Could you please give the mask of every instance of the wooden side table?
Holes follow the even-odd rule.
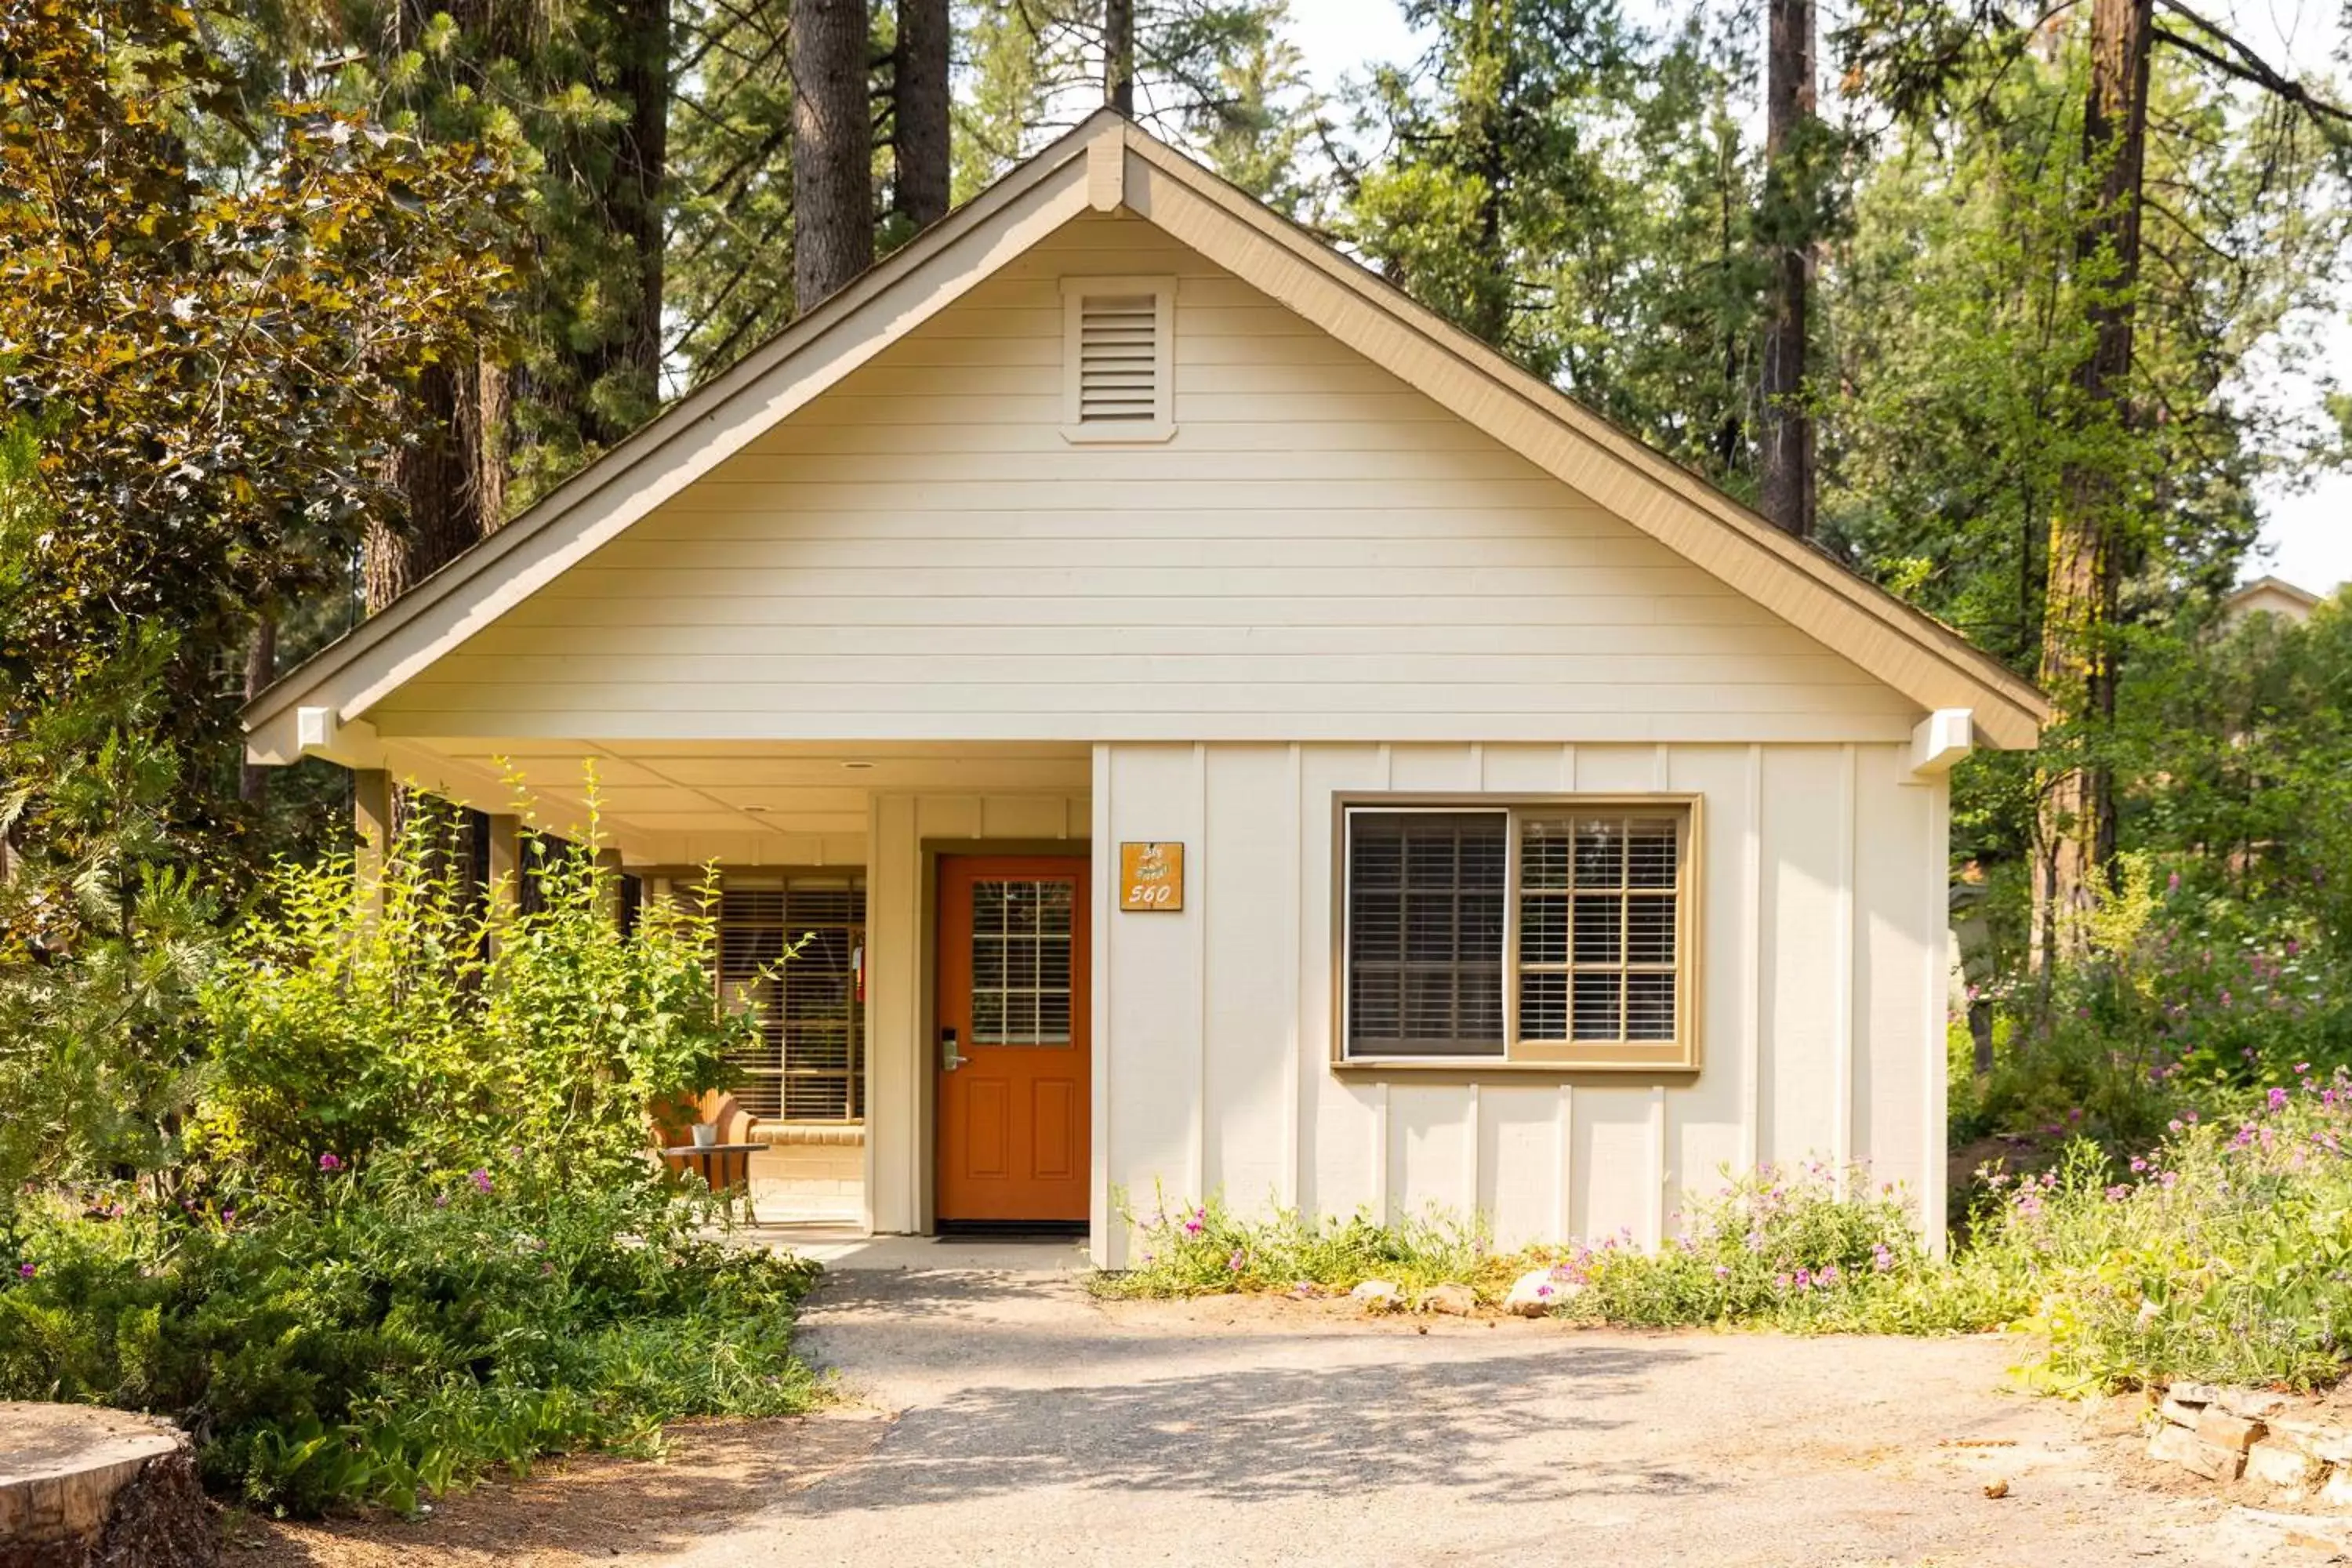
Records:
[[[699,1176],[713,1193],[720,1196],[725,1211],[731,1219],[734,1194],[740,1191],[747,1222],[757,1224],[749,1184],[749,1159],[761,1145],[754,1143],[721,1143],[718,1144],[669,1146],[659,1151],[667,1168],[683,1173],[688,1171]]]

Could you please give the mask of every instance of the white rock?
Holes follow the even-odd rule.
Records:
[[[1504,1310],[1520,1316],[1532,1318],[1545,1316],[1554,1308],[1570,1300],[1582,1289],[1580,1285],[1555,1279],[1549,1269],[1536,1269],[1524,1274],[1514,1283],[1504,1302]]]
[[[2319,1461],[2292,1445],[2273,1438],[2257,1442],[2247,1453],[2245,1474],[2251,1479],[2273,1488],[2303,1494],[2317,1480],[2325,1468]]]
[[[1398,1285],[1387,1280],[1371,1279],[1360,1282],[1349,1294],[1368,1311],[1395,1310],[1402,1303]]]

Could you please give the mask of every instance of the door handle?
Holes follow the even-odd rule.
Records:
[[[958,1047],[958,1031],[953,1027],[943,1027],[940,1031],[940,1064],[943,1071],[954,1071],[967,1059],[960,1054]]]

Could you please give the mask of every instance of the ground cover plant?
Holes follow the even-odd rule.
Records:
[[[2042,1347],[2023,1372],[2039,1386],[2076,1394],[2139,1387],[2178,1377],[2310,1388],[2334,1384],[2347,1373],[2352,1308],[2352,1073],[2305,1073],[2256,1093],[2239,1115],[2176,1118],[2144,1151],[2120,1161],[2088,1137],[2073,1140],[2056,1165],[2027,1179],[1988,1169],[1979,1184],[1973,1225],[1948,1259],[1927,1251],[1907,1194],[1824,1165],[1756,1173],[1690,1205],[1674,1239],[1653,1250],[1624,1237],[1499,1254],[1476,1245],[1477,1226],[1430,1217],[1394,1230],[1369,1219],[1313,1227],[1290,1215],[1250,1222],[1213,1203],[1153,1215],[1139,1226],[1139,1267],[1098,1287],[1108,1294],[1174,1296],[1310,1283],[1340,1289],[1376,1275],[1420,1289],[1446,1278],[1472,1285],[1491,1302],[1522,1268],[1546,1268],[1558,1291],[1556,1316],[1626,1326],[1748,1326],[1802,1332],[1941,1333],[2016,1329],[2037,1336]]]
[[[39,1216],[19,1226],[0,1298],[0,1388],[11,1397],[101,1403],[169,1415],[194,1436],[207,1483],[253,1504],[305,1514],[336,1504],[373,1503],[404,1510],[499,1464],[525,1470],[536,1456],[591,1447],[649,1450],[664,1421],[698,1414],[775,1415],[808,1408],[817,1387],[791,1351],[794,1307],[815,1273],[808,1265],[704,1238],[702,1208],[644,1182],[607,1189],[522,1187],[485,1167],[453,1181],[425,1181],[384,1164],[357,1172],[328,1154],[312,1194],[192,1204],[175,1215],[134,1201]]]
[[[1137,1268],[1091,1276],[1091,1289],[1111,1298],[1167,1298],[1225,1292],[1294,1289],[1302,1285],[1344,1291],[1368,1279],[1385,1279],[1413,1294],[1444,1283],[1465,1283],[1496,1297],[1508,1287],[1520,1253],[1496,1251],[1483,1220],[1435,1212],[1383,1225],[1365,1212],[1346,1218],[1311,1215],[1278,1207],[1264,1219],[1238,1215],[1219,1197],[1170,1208],[1163,1198],[1148,1217],[1126,1214],[1137,1235]]]
[[[646,1451],[667,1419],[702,1415],[773,1415],[806,1407],[817,1388],[791,1349],[795,1304],[813,1280],[812,1267],[724,1244],[708,1193],[671,1186],[646,1156],[648,1108],[722,1079],[724,1054],[754,1021],[720,1013],[708,975],[711,920],[698,902],[652,904],[624,931],[613,872],[596,866],[593,845],[526,836],[524,859],[532,891],[472,885],[451,847],[453,819],[420,796],[380,876],[362,889],[347,858],[280,868],[236,932],[188,965],[173,1026],[207,1048],[154,1102],[160,1111],[135,1143],[150,1159],[126,1177],[93,1173],[0,1191],[0,1397],[98,1402],[170,1415],[192,1432],[207,1481],[255,1505],[303,1513],[355,1502],[411,1510],[430,1494],[536,1456],[596,1447]]]

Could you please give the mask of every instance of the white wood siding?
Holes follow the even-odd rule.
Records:
[[[1896,741],[1918,717],[1913,703],[1143,222],[1099,216],[1073,223],[383,700],[369,715],[384,736],[803,739],[1470,740]],[[1176,437],[1141,448],[1071,445],[1061,437],[1062,275],[1113,273],[1176,275]]]
[[[1095,948],[1109,1117],[1097,1131],[1103,1184],[1139,1208],[1216,1193],[1245,1211],[1289,1203],[1331,1215],[1483,1211],[1504,1243],[1625,1234],[1648,1246],[1677,1232],[1685,1198],[1759,1161],[1859,1160],[1916,1194],[1932,1235],[1941,1229],[1943,780],[1910,776],[1900,745],[1671,744],[1100,745],[1093,829],[1107,855],[1119,839],[1181,838],[1188,842],[1188,901],[1181,916],[1097,910]],[[1332,1069],[1332,795],[1337,790],[1691,790],[1705,796],[1700,1072],[1665,1082],[1521,1076],[1474,1084],[1336,1074]],[[1129,1239],[1117,1221],[1097,1234],[1098,1255],[1116,1265]]]

